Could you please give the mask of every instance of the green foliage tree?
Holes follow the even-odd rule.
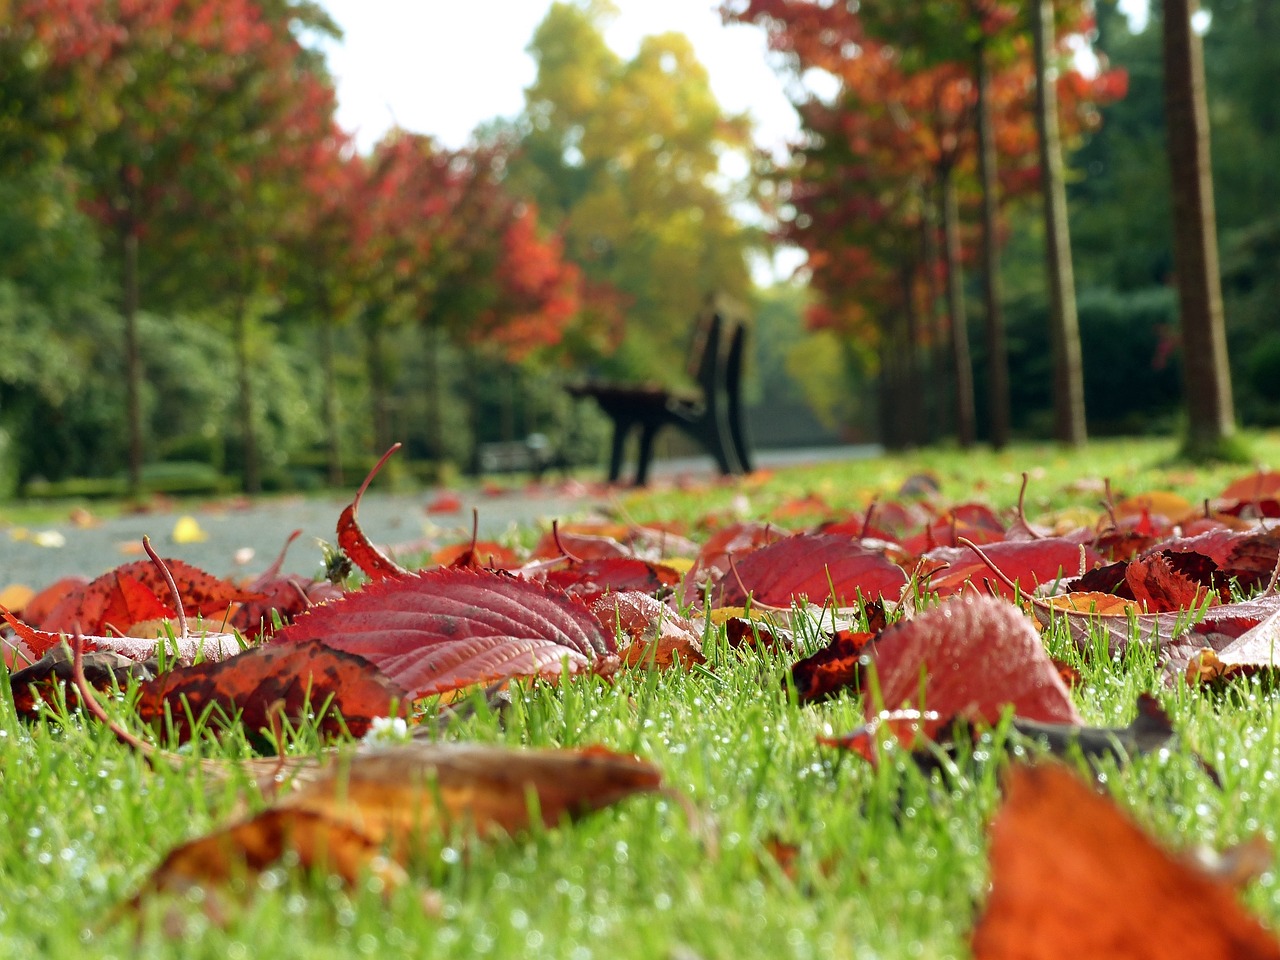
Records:
[[[624,61],[606,46],[601,29],[612,9],[607,2],[557,3],[536,31],[530,47],[539,72],[527,91],[520,152],[512,161],[511,181],[530,193],[549,222],[563,234],[566,256],[582,268],[586,282],[580,323],[592,326],[573,335],[571,341],[587,354],[579,357],[609,375],[669,381],[680,366],[671,359],[684,355],[691,319],[706,295],[714,290],[745,301],[751,286],[745,255],[754,237],[731,213],[735,196],[721,170],[722,156],[749,149],[747,119],[725,115],[712,94],[705,69],[698,63],[688,39],[676,33],[644,38],[634,58]]]

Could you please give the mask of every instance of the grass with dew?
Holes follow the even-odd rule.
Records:
[[[957,756],[953,780],[927,777],[902,755],[874,769],[856,756],[818,745],[816,735],[848,732],[860,723],[861,703],[851,695],[803,708],[790,701],[784,683],[791,660],[823,643],[815,630],[801,631],[796,653],[729,649],[721,629],[709,628],[706,670],[626,673],[611,683],[595,678],[513,684],[511,705],[494,710],[480,695],[439,733],[443,739],[534,746],[605,745],[651,759],[697,811],[694,818],[672,797],[641,795],[570,825],[498,841],[470,843],[442,834],[433,853],[410,865],[414,883],[385,898],[372,883],[353,890],[279,866],[231,895],[239,904],[225,929],[203,918],[197,893],[179,907],[188,920],[179,936],[165,934],[163,901],[135,917],[116,913],[169,848],[263,805],[246,775],[215,779],[202,773],[199,758],[234,760],[254,756],[243,732],[200,737],[182,749],[183,766],[151,768],[98,723],[54,707],[32,725],[17,721],[5,684],[0,693],[0,956],[307,958],[370,956],[620,958],[950,957],[967,955],[967,937],[987,885],[985,829],[999,798],[1000,733]],[[1154,834],[1179,847],[1201,842],[1219,848],[1280,824],[1280,722],[1274,689],[1261,680],[1238,682],[1216,692],[1165,686],[1151,653],[1134,644],[1123,657],[1077,650],[1061,621],[1044,634],[1049,650],[1082,670],[1076,703],[1089,723],[1120,726],[1132,719],[1137,694],[1153,691],[1170,711],[1180,738],[1170,750],[1105,769],[1107,786]],[[867,492],[888,494],[910,473],[931,469],[951,502],[978,499],[1006,509],[1016,498],[1022,468],[1042,466],[1046,477],[1033,480],[1029,510],[1060,510],[1091,502],[1069,488],[1076,479],[1109,476],[1125,493],[1174,488],[1193,501],[1217,492],[1242,469],[1157,468],[1158,445],[1101,443],[1075,455],[1048,447],[961,456],[954,451],[781,472],[766,482],[696,494],[672,491],[628,499],[624,509],[638,520],[682,517],[690,522],[744,494],[761,511],[816,490],[834,507],[864,509]],[[1249,889],[1245,900],[1272,926],[1280,925],[1280,885],[1272,871]],[[323,747],[313,725],[289,731],[289,754],[312,755]],[[775,842],[796,845],[794,865],[786,871],[769,850]],[[1221,791],[1200,771],[1193,749],[1221,773]],[[1274,437],[1256,448],[1280,454]]]

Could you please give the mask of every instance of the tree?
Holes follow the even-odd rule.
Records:
[[[1057,98],[1053,85],[1058,71],[1050,56],[1056,49],[1054,0],[1031,0],[1030,7],[1036,78],[1036,112],[1046,239],[1046,263],[1049,286],[1050,327],[1054,366],[1054,438],[1071,446],[1081,446],[1087,438],[1083,371],[1062,157]]]
[[[1174,255],[1180,310],[1188,420],[1187,452],[1196,458],[1222,453],[1222,444],[1236,432],[1219,270],[1202,43],[1191,22],[1199,7],[1198,0],[1166,0],[1162,19],[1168,156],[1172,179]]]
[[[23,95],[51,101],[58,108],[33,107],[25,112],[44,123],[43,136],[56,139],[85,191],[88,205],[112,237],[110,254],[119,265],[121,307],[125,322],[125,374],[131,486],[138,488],[143,457],[142,373],[137,323],[145,272],[154,277],[141,250],[145,239],[157,253],[171,248],[160,226],[193,198],[226,197],[225,187],[238,176],[221,163],[237,150],[242,172],[273,150],[268,122],[252,125],[263,108],[262,96],[273,102],[289,92],[291,77],[278,71],[303,53],[291,31],[294,21],[313,22],[314,8],[306,3],[275,2],[268,12],[251,0],[227,0],[215,5],[192,0],[152,0],[126,3],[119,0],[21,0],[14,11],[29,61],[41,65],[27,77]]]
[[[511,176],[515,191],[529,193],[550,225],[564,237],[565,256],[583,270],[585,303],[570,340],[586,353],[575,358],[613,376],[670,381],[678,367],[670,358],[684,353],[691,319],[709,291],[745,300],[751,285],[744,257],[752,238],[733,215],[721,172],[721,155],[748,149],[748,130],[745,118],[724,116],[687,38],[674,33],[644,38],[634,59],[626,62],[606,47],[600,27],[612,9],[607,2],[582,4],[554,3],[529,46],[539,70],[527,92],[519,153],[513,158]]]

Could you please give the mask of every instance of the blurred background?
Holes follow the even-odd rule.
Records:
[[[390,469],[419,482],[447,481],[474,466],[478,445],[544,434],[566,464],[602,462],[609,424],[562,388],[586,377],[683,387],[695,314],[713,294],[751,317],[747,391],[752,434],[758,447],[879,442],[889,447],[1176,431],[1202,407],[1194,391],[1227,387],[1228,422],[1265,427],[1280,422],[1280,57],[1280,6],[1271,0],[1113,4],[1104,0],[869,0],[846,4],[780,0],[470,3],[247,0],[10,0],[0,4],[0,496],[303,489],[357,482],[377,454],[399,439],[409,455]],[[1185,377],[1187,302],[1178,295],[1175,213],[1214,236],[1230,365]],[[1189,214],[1166,152],[1171,74],[1199,82],[1211,141],[1214,207]],[[1168,17],[1186,23],[1204,76],[1169,45]],[[686,453],[678,436],[663,437],[665,454]]]

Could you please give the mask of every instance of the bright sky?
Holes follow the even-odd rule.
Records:
[[[340,124],[357,132],[360,146],[368,148],[393,122],[413,131],[432,134],[449,147],[460,147],[478,124],[498,116],[511,117],[523,109],[523,89],[534,81],[535,67],[525,48],[550,7],[550,0],[321,0],[346,34],[341,45],[329,51],[329,63],[337,78]],[[626,58],[635,54],[641,37],[674,30],[689,36],[722,107],[729,112],[749,112],[757,124],[757,142],[775,148],[797,130],[796,117],[784,94],[782,82],[768,65],[763,32],[755,27],[722,25],[715,0],[616,0],[620,13],[604,33],[611,48]]]

